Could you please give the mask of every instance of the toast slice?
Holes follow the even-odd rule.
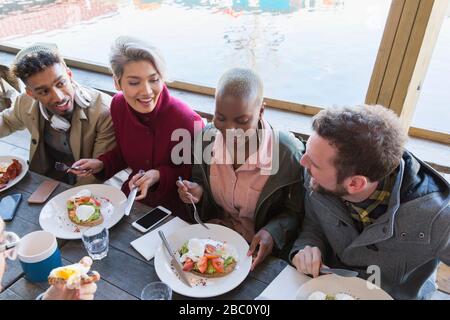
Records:
[[[48,278],[48,284],[57,286],[60,285],[65,285],[71,289],[76,288],[82,285],[98,281],[100,277],[99,273],[95,271],[89,271],[90,266],[87,266],[81,263],[77,263],[71,265],[60,267],[52,270]]]
[[[90,227],[98,225],[103,223],[104,219],[100,211],[100,216],[98,219],[91,221],[82,221],[80,222],[75,219],[76,215],[76,208],[72,208],[74,209],[68,209],[68,214],[69,218],[74,224],[82,226],[90,226]]]

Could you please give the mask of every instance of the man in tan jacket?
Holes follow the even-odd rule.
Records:
[[[18,130],[27,129],[31,134],[30,154],[29,158],[30,170],[73,185],[92,183],[97,181],[92,177],[78,178],[71,173],[62,172],[55,169],[55,162],[62,162],[70,167],[73,163],[81,158],[95,158],[114,147],[115,143],[115,135],[109,111],[111,97],[94,89],[83,87],[73,80],[71,71],[64,62],[55,45],[49,44],[35,44],[20,51],[17,55],[12,67],[13,74],[24,82],[26,91],[16,99],[13,106],[0,113],[0,137],[6,136]]]

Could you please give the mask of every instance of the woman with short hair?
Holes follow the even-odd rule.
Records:
[[[249,255],[255,254],[252,270],[271,253],[285,259],[296,237],[303,216],[303,181],[299,162],[305,146],[291,134],[273,129],[264,117],[263,88],[262,79],[251,69],[233,68],[224,73],[218,83],[215,98],[215,112],[212,126],[206,127],[203,131],[202,152],[194,152],[195,162],[193,166],[192,181],[178,181],[178,190],[181,200],[188,204],[197,203],[202,220],[227,226],[241,234],[250,245]]]

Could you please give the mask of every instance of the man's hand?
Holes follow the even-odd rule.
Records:
[[[273,238],[269,232],[262,228],[254,237],[251,242],[249,250],[247,254],[248,256],[252,256],[258,246],[259,248],[257,254],[252,263],[251,270],[253,271],[255,267],[265,259],[272,251],[274,244]]]
[[[72,164],[72,168],[67,171],[81,177],[90,176],[90,175],[95,174],[103,170],[104,166],[104,164],[101,160],[95,159],[81,159]]]
[[[321,252],[318,247],[313,247],[307,246],[298,252],[294,257],[292,261],[297,270],[303,273],[308,275],[312,275],[314,278],[319,276],[320,270],[321,265],[322,267],[322,261]]]

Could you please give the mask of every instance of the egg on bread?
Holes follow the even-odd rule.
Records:
[[[52,270],[48,278],[49,285],[53,285],[64,284],[70,289],[78,288],[81,285],[88,283],[97,281],[101,278],[97,271],[90,272],[90,266],[82,263],[76,263],[74,264],[60,267]]]
[[[101,202],[96,198],[92,194],[88,189],[81,190],[75,195],[69,198],[67,202],[67,207],[69,219],[74,223],[78,225],[85,226],[93,226],[98,225],[102,223],[104,219],[100,209],[101,207]]]
[[[181,256],[179,261],[182,263],[184,271],[188,271],[201,276],[210,278],[221,277],[231,273],[236,267],[238,257],[235,248],[224,242],[224,243],[210,239],[202,239],[192,238],[185,243],[179,251]]]

